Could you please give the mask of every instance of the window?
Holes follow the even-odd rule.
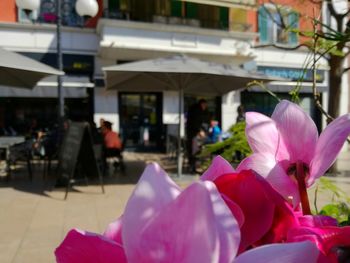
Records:
[[[28,13],[27,13],[22,9],[18,8],[18,21],[21,22],[26,22],[31,23],[33,21],[37,20],[38,16],[38,12],[36,10],[32,12]]]
[[[260,7],[258,13],[258,18],[260,38],[260,43],[268,43],[288,45],[298,45],[298,37],[297,33],[292,31],[292,29],[297,29],[299,26],[299,15],[294,11],[290,9],[286,8],[282,8],[277,11],[275,6],[271,7],[266,5]]]

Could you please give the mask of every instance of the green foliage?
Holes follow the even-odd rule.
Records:
[[[339,41],[324,39],[318,39],[317,44],[317,50],[321,51],[319,52],[325,52],[326,50],[326,53],[331,54],[337,56],[344,57],[345,55],[345,53],[337,48],[337,45]]]
[[[220,154],[224,158],[230,162],[238,162],[241,160],[237,160],[236,152],[240,152],[242,158],[243,158],[251,154],[252,152],[248,144],[245,134],[245,126],[246,126],[245,122],[239,122],[230,128],[228,132],[229,132],[233,135],[224,141],[213,144],[206,145],[202,150],[201,155],[202,157],[211,155]]]
[[[336,219],[337,219],[338,223],[343,226],[348,225],[350,225],[350,210],[349,206],[345,203],[344,202],[340,202],[338,203],[334,203],[324,206],[320,212],[321,215],[325,215],[330,216]]]
[[[350,208],[347,204],[350,200],[346,193],[333,183],[327,178],[321,177],[317,185],[315,192],[315,200],[314,202],[316,210],[316,213],[318,213],[316,203],[318,194],[321,193],[331,192],[332,196],[332,203],[327,205],[322,208],[319,214],[324,215],[330,216],[336,219],[340,225],[350,225]]]
[[[343,200],[347,202],[349,202],[350,200],[346,193],[337,186],[327,178],[325,177],[321,177],[319,180],[317,187],[319,193],[324,193],[322,192],[328,191],[332,193],[333,194],[332,199],[332,201],[336,201]]]

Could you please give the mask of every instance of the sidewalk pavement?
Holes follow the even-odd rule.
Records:
[[[39,164],[34,166],[34,181],[29,183],[25,170],[15,175],[10,183],[0,183],[0,263],[46,263],[55,262],[54,250],[60,243],[71,228],[78,228],[98,233],[102,233],[108,224],[120,216],[133,189],[147,162],[152,161],[160,162],[167,169],[173,170],[172,162],[164,159],[164,155],[156,154],[125,153],[126,173],[117,172],[106,178],[105,187],[105,194],[101,194],[101,187],[97,184],[92,184],[88,186],[75,186],[73,191],[69,192],[68,199],[64,201],[64,189],[50,189],[53,182],[43,182],[42,177],[42,168]],[[345,191],[350,192],[350,176],[329,178]],[[177,181],[181,187],[185,187],[193,181],[198,180],[198,176],[186,176]],[[323,194],[318,198],[320,205],[329,202],[331,195]],[[350,163],[346,161],[350,159],[350,156],[342,158],[350,171]],[[311,188],[310,194],[314,193]]]

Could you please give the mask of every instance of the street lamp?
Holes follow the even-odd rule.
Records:
[[[16,5],[25,11],[26,12],[30,12],[39,9],[40,5],[40,0],[16,0]]]
[[[83,17],[94,17],[97,15],[98,11],[98,2],[97,4],[96,0],[77,0],[75,7],[78,14]]]
[[[61,0],[56,0],[56,17],[57,17],[56,21],[57,43],[57,59],[58,69],[63,72],[63,60],[61,44],[61,27],[62,23],[61,8],[62,10]],[[98,5],[96,0],[76,0],[76,10],[79,15],[85,17],[94,17],[98,12]],[[27,13],[36,10],[40,8],[40,0],[16,0],[17,6],[22,9]],[[64,100],[62,86],[62,77],[63,76],[59,75],[57,80],[58,84],[58,112],[59,122],[64,116]]]

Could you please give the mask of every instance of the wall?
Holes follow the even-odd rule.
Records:
[[[15,0],[1,0],[0,3],[0,21],[3,22],[16,22],[17,20],[17,10],[15,2]]]
[[[272,2],[276,4],[292,7],[291,8],[300,13],[299,28],[303,31],[312,31],[313,29],[312,25],[311,20],[306,18],[307,17],[314,17],[314,9],[316,17],[321,13],[322,1],[317,2],[319,3],[314,3],[310,0],[276,0]],[[265,3],[271,3],[271,1],[269,0],[259,0],[258,2],[260,6],[261,5]],[[299,42],[303,42],[307,40],[307,38],[306,37],[300,36]],[[253,22],[255,22],[255,27],[257,31],[258,29],[258,23],[257,19]],[[256,16],[257,18],[257,13]]]
[[[239,91],[233,91],[223,96],[222,101],[222,106],[221,104],[222,110],[222,116],[221,125],[222,131],[227,131],[232,125],[236,123],[237,113],[237,109],[240,104],[241,99]]]
[[[99,126],[99,122],[101,118],[112,123],[113,123],[112,128],[115,131],[119,132],[119,125],[118,102],[118,95],[116,91],[107,91],[103,88],[96,88],[95,90],[94,103],[95,108],[94,109],[95,112],[94,117],[94,122],[95,122],[97,126]]]

